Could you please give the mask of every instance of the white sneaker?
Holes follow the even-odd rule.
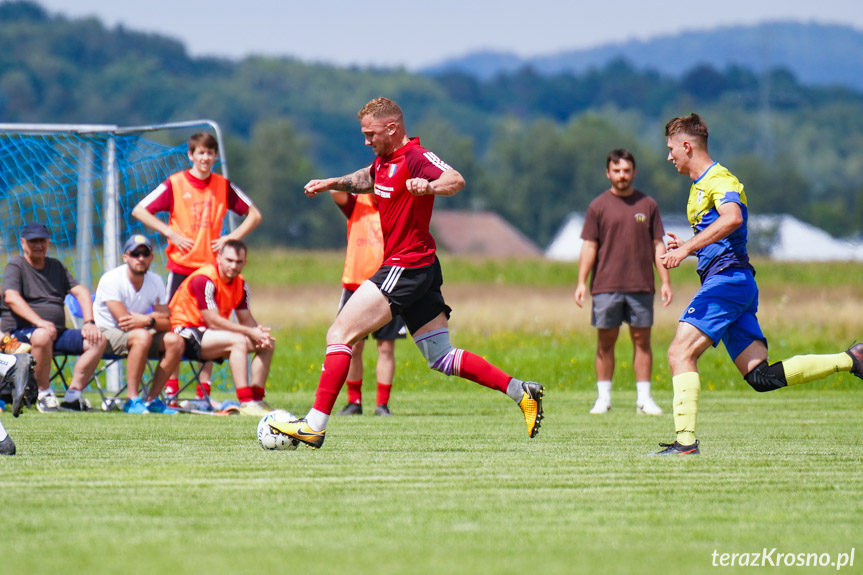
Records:
[[[52,391],[45,393],[38,396],[36,405],[38,410],[43,413],[48,412],[55,412],[59,410],[59,401]]]
[[[611,404],[610,399],[599,397],[596,401],[593,407],[589,413],[592,414],[604,414],[608,412],[611,408]]]
[[[661,409],[649,395],[645,400],[637,404],[637,414],[656,415],[662,415],[663,411]]]
[[[241,403],[239,409],[241,414],[258,417],[262,417],[272,412],[272,408],[267,404],[261,401],[249,401]]]

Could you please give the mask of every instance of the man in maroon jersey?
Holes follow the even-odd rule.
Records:
[[[372,164],[346,176],[307,182],[304,190],[309,197],[331,190],[359,193],[373,193],[377,196],[384,242],[384,261],[380,269],[359,287],[342,309],[327,334],[327,349],[314,404],[305,418],[285,423],[271,422],[272,429],[318,449],[324,443],[326,424],[349,369],[352,345],[367,334],[385,325],[397,314],[401,315],[430,368],[448,375],[456,375],[507,394],[518,404],[524,415],[529,437],[537,436],[542,418],[543,385],[512,377],[473,353],[452,347],[449,340],[448,318],[451,311],[441,295],[442,275],[429,227],[435,195],[452,196],[466,186],[462,175],[420,145],[419,139],[407,137],[402,111],[396,103],[386,98],[376,98],[365,105],[358,114],[366,144],[374,151],[376,158]]]

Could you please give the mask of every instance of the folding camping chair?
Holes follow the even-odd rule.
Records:
[[[126,390],[125,382],[115,391],[111,391],[104,381],[109,377],[108,371],[115,363],[118,367],[126,356],[104,354],[100,365],[94,372],[88,385],[93,385],[99,393],[101,398],[101,410],[121,409],[123,399],[119,396]],[[53,370],[49,378],[52,383],[57,382],[62,386],[64,391],[68,388],[71,370],[74,364],[70,360],[78,356],[74,354],[56,354],[52,356]],[[72,294],[67,294],[64,301],[67,310],[76,329],[80,329],[83,325],[83,314],[79,302]],[[146,389],[142,389],[145,394]]]

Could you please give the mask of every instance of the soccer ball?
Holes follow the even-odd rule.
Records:
[[[284,410],[276,410],[264,416],[259,422],[257,428],[257,435],[258,441],[262,448],[268,450],[293,450],[297,448],[296,440],[286,435],[273,431],[269,425],[271,421],[286,422],[293,421],[297,419],[293,414]]]

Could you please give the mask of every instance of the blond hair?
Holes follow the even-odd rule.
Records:
[[[361,108],[357,115],[358,119],[362,120],[363,117],[370,116],[376,119],[394,119],[400,123],[404,122],[401,108],[393,101],[384,97],[379,97],[370,101]]]

